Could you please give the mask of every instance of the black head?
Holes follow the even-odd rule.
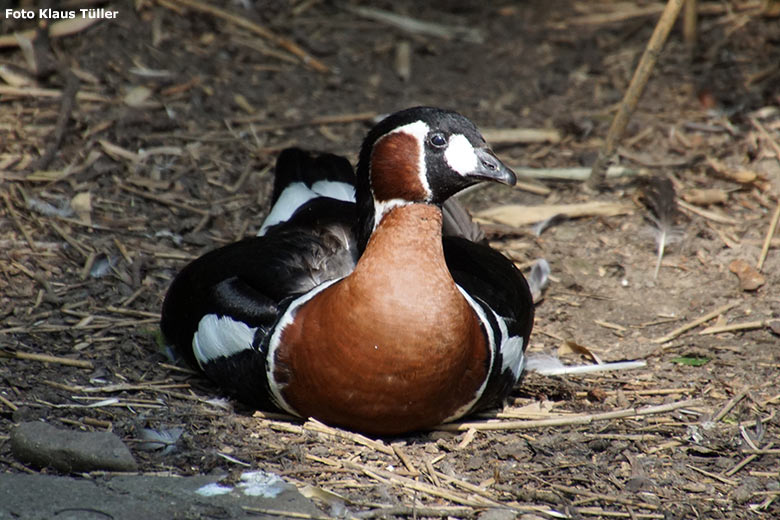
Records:
[[[473,123],[458,113],[431,107],[414,107],[394,113],[380,122],[368,133],[360,152],[357,176],[357,199],[361,216],[361,248],[383,215],[394,207],[410,203],[425,203],[440,204],[460,190],[483,180],[490,180],[512,185],[516,182],[515,174],[494,155]]]

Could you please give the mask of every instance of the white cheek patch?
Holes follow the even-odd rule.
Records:
[[[239,321],[234,320],[228,317],[220,317],[215,314],[206,314],[200,321],[196,332],[193,337],[192,345],[194,354],[201,368],[204,364],[221,357],[227,357],[251,348],[257,328],[253,328]]]
[[[459,174],[464,176],[474,172],[477,168],[479,163],[478,158],[473,147],[466,137],[460,134],[452,136],[446,149],[444,155],[445,159],[450,167]]]

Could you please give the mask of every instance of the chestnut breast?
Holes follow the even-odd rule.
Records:
[[[352,274],[319,293],[298,309],[293,321],[283,329],[274,360],[274,377],[286,402],[301,415],[315,417],[326,422],[377,434],[390,434],[438,424],[476,398],[487,375],[490,359],[486,340],[478,318],[452,279],[444,260],[441,243],[441,210],[434,205],[412,204],[393,209],[383,218]]]

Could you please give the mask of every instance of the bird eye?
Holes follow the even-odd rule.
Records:
[[[431,145],[437,148],[442,148],[447,144],[447,140],[444,134],[436,132],[430,136],[429,141]]]

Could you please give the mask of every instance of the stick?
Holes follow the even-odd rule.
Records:
[[[593,414],[566,416],[549,419],[524,421],[497,421],[450,423],[437,426],[434,430],[447,431],[465,431],[471,428],[478,430],[506,430],[538,428],[554,426],[588,424],[595,421],[607,420],[645,415],[663,413],[697,404],[699,400],[694,399],[638,409],[632,408],[597,414]]]
[[[740,330],[749,330],[763,328],[767,326],[767,321],[755,321],[751,322],[739,323],[709,327],[699,332],[699,335],[703,335],[714,334],[724,332],[730,332]]]
[[[52,135],[46,139],[50,141],[43,155],[36,161],[32,167],[33,170],[45,170],[51,163],[60,147],[63,138],[74,109],[77,95],[80,86],[80,82],[71,69],[61,64],[60,68],[65,78],[66,83],[61,96],[57,121]]]
[[[605,142],[597,157],[586,185],[591,189],[598,189],[604,182],[607,169],[607,164],[616,151],[618,143],[635,109],[671,29],[683,5],[684,0],[668,0],[665,8],[648,43],[608,132]]]
[[[52,38],[74,34],[86,29],[101,20],[100,18],[93,18],[77,17],[77,18],[58,21],[53,23],[50,27],[48,36]],[[19,47],[17,34],[25,38],[32,40],[36,37],[37,33],[36,29],[31,29],[22,32],[0,36],[0,48],[11,47]]]
[[[16,87],[0,85],[0,95],[4,95],[24,97],[39,97],[56,98],[62,96],[63,92],[57,89],[49,89],[29,87]],[[76,95],[77,101],[90,101],[107,103],[111,102],[111,98],[94,93],[79,91]]]
[[[627,505],[650,510],[658,510],[659,506],[645,502],[639,502],[610,495],[595,493],[590,491],[577,489],[573,487],[556,484],[549,484],[552,488],[569,494],[583,496],[594,499],[599,500]]]
[[[738,482],[707,471],[696,467],[686,463],[686,467],[687,467],[697,472],[714,479],[726,484],[733,486],[737,486]]]
[[[677,337],[685,332],[698,326],[714,318],[740,304],[742,301],[735,300],[697,319],[674,330],[665,336],[652,340],[653,343],[665,343]]]
[[[196,213],[200,215],[207,216],[211,213],[207,210],[193,207],[187,204],[181,203],[166,199],[166,198],[142,191],[129,186],[123,183],[118,183],[118,187],[123,190],[154,201],[181,209]]]
[[[698,13],[697,15],[698,0],[685,0],[684,21],[683,31],[685,44],[692,50],[696,46],[697,38],[697,21]]]
[[[17,411],[18,407],[13,403],[6,398],[1,394],[0,395],[0,402],[1,402],[7,407],[13,411]]]
[[[743,453],[759,455],[771,454],[774,455],[780,454],[780,449],[775,448],[771,449],[763,448],[765,449],[746,449],[741,450]]]
[[[696,207],[677,197],[676,201],[679,207],[690,212],[718,223],[737,225],[742,224],[742,222],[734,218],[725,216],[715,212]]]
[[[512,167],[513,171],[519,176],[537,179],[546,179],[586,181],[589,177],[591,172],[591,168],[530,168]],[[620,166],[610,166],[607,170],[606,174],[607,178],[610,178],[639,175],[640,171]]]
[[[748,389],[746,388],[741,391],[729,400],[719,412],[712,418],[712,422],[716,423],[724,417],[737,405],[748,393]]]
[[[2,196],[10,215],[15,225],[22,234],[33,252],[37,251],[38,249],[28,230],[24,227],[13,205],[7,192],[2,192]]]
[[[266,28],[245,18],[213,6],[201,2],[197,0],[173,0],[174,2],[188,7],[204,13],[210,14],[248,30],[267,40],[268,40],[298,57],[304,64],[319,72],[326,73],[330,71],[328,67],[305,51],[293,41],[289,39],[278,35]]]
[[[756,266],[757,271],[761,271],[769,250],[772,238],[774,235],[777,228],[778,222],[780,219],[780,203],[779,201],[771,220],[769,228],[766,235],[762,248],[761,253]],[[778,154],[778,160],[780,160],[780,151]]]
[[[12,349],[7,348],[0,350],[0,357],[5,357],[23,360],[29,360],[49,363],[53,363],[80,368],[90,369],[94,369],[94,365],[89,361],[41,354],[34,353],[22,352]]]
[[[545,142],[558,143],[561,139],[561,135],[559,131],[554,129],[515,128],[484,128],[480,130],[485,140],[492,145],[501,144],[538,143]]]
[[[326,434],[336,438],[349,440],[358,444],[363,445],[380,452],[390,455],[396,454],[392,447],[388,446],[382,442],[374,440],[359,434],[342,430],[328,426],[313,418],[309,418],[303,427],[304,429]]]

